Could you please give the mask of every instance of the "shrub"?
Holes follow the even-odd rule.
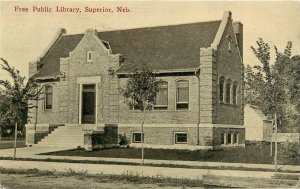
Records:
[[[280,156],[280,162],[284,164],[295,165],[299,165],[300,161],[300,142],[286,142],[286,144],[285,142],[282,150],[281,150],[279,154]]]

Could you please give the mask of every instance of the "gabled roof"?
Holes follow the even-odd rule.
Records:
[[[51,50],[47,53],[45,57],[43,57],[40,63],[41,65],[42,63],[42,67],[37,74],[36,74],[32,77],[39,78],[43,77],[49,78],[53,78],[57,77],[60,73],[60,58],[64,58],[69,56],[69,52],[73,51],[76,47],[83,37],[83,34],[79,34],[75,35],[63,35],[54,45]]]
[[[125,30],[105,32],[99,32],[98,35],[99,38],[109,42],[113,54],[121,54],[124,59],[124,63],[116,73],[122,73],[131,72],[145,66],[152,70],[170,70],[199,68],[200,64],[200,47],[209,47],[214,39],[221,21],[213,21],[211,22],[207,22],[166,26],[144,28]]]
[[[221,21],[215,21],[196,23],[176,25],[152,27],[113,31],[98,32],[97,34],[100,39],[107,41],[110,45],[113,54],[121,54],[124,59],[123,65],[115,73],[128,73],[145,66],[155,71],[168,70],[181,70],[198,69],[200,65],[200,48],[210,47],[213,42],[221,22]],[[41,61],[42,67],[36,75],[33,76],[36,78],[56,78],[60,73],[60,58],[68,57],[70,52],[74,50],[83,37],[83,34],[78,34],[76,35],[63,35]]]

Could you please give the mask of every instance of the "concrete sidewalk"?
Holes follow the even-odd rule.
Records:
[[[44,155],[37,155],[37,154],[55,151],[67,150],[66,148],[60,147],[54,147],[48,146],[43,147],[37,146],[32,147],[18,148],[17,151],[17,158],[28,158],[42,160],[50,159],[57,160],[65,160],[88,161],[104,161],[108,162],[129,163],[138,163],[136,164],[142,163],[140,159],[115,158],[95,157],[70,156],[66,156]],[[144,162],[145,164],[162,165],[179,165],[195,167],[203,167],[220,168],[224,168],[228,167],[228,169],[233,168],[244,168],[265,169],[274,170],[274,165],[266,164],[258,164],[236,163],[212,162],[185,161],[163,160],[159,160],[145,159]],[[279,165],[280,170],[287,171],[293,171],[291,172],[300,171],[300,166]],[[7,149],[3,150],[0,150],[0,157],[12,157],[13,153],[13,149]]]
[[[219,170],[201,169],[179,168],[156,167],[148,166],[140,166],[118,165],[96,164],[67,163],[59,162],[27,161],[0,160],[0,167],[4,168],[13,169],[29,169],[50,170],[54,170],[60,172],[70,172],[70,170],[78,172],[87,171],[88,174],[97,174],[120,175],[147,176],[152,177],[165,177],[178,178],[197,179],[201,179],[205,176],[221,176],[240,177],[249,178],[247,177],[256,178],[264,178],[269,179],[273,177],[277,173],[273,172],[251,171],[229,170]],[[292,175],[298,175],[300,178],[300,172]],[[280,174],[288,175],[291,173],[281,173]]]

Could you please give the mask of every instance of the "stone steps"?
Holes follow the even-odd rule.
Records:
[[[67,126],[62,126],[57,128],[53,131],[47,136],[38,143],[37,146],[57,146],[62,147],[77,148],[78,146],[83,147],[84,141],[84,134],[82,129],[84,128],[83,126],[75,125],[71,125]]]

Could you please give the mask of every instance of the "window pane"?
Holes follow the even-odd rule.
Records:
[[[188,88],[179,88],[178,91],[178,102],[188,102],[189,100],[189,93]]]
[[[225,141],[224,140],[225,136],[224,135],[226,134],[222,133],[221,136],[221,144],[226,144],[224,143]]]
[[[189,100],[189,85],[187,81],[179,81],[181,82],[177,82],[177,102],[188,102]]]
[[[46,99],[46,109],[52,109],[52,101],[53,97],[52,99],[52,93],[48,93],[50,94],[47,94]]]
[[[236,105],[237,103],[236,104],[237,98],[237,87],[236,83],[233,87],[233,92],[232,96],[233,94],[233,98],[232,101],[233,99],[233,104]]]
[[[228,133],[227,138],[227,143],[230,144],[231,144],[231,133]]]
[[[175,139],[176,141],[174,142],[179,143],[187,143],[187,133],[176,133],[175,135]]]
[[[238,134],[236,133],[234,133],[234,139],[233,139],[235,144],[238,143],[237,138],[238,138]]]
[[[223,95],[224,91],[224,79],[222,76],[219,81],[219,101],[222,102],[224,101],[224,97],[223,99],[224,93]]]
[[[46,86],[45,90],[47,94],[48,93],[52,93],[53,89],[53,87],[51,86]]]
[[[226,102],[229,103],[230,103],[231,93],[231,83],[229,80],[226,84]]]
[[[142,141],[142,133],[133,133],[133,143],[141,143]]]
[[[45,109],[52,109],[53,95],[53,87],[51,86],[45,86],[45,100],[44,98],[45,102]]]
[[[168,101],[168,86],[167,82],[161,82],[158,87],[159,87],[159,90],[156,97],[156,106],[158,107],[162,107],[162,106],[166,109],[167,109]],[[162,108],[157,108],[160,109]]]
[[[179,109],[188,109],[189,108],[189,104],[187,103],[181,103],[177,104],[176,108]]]

